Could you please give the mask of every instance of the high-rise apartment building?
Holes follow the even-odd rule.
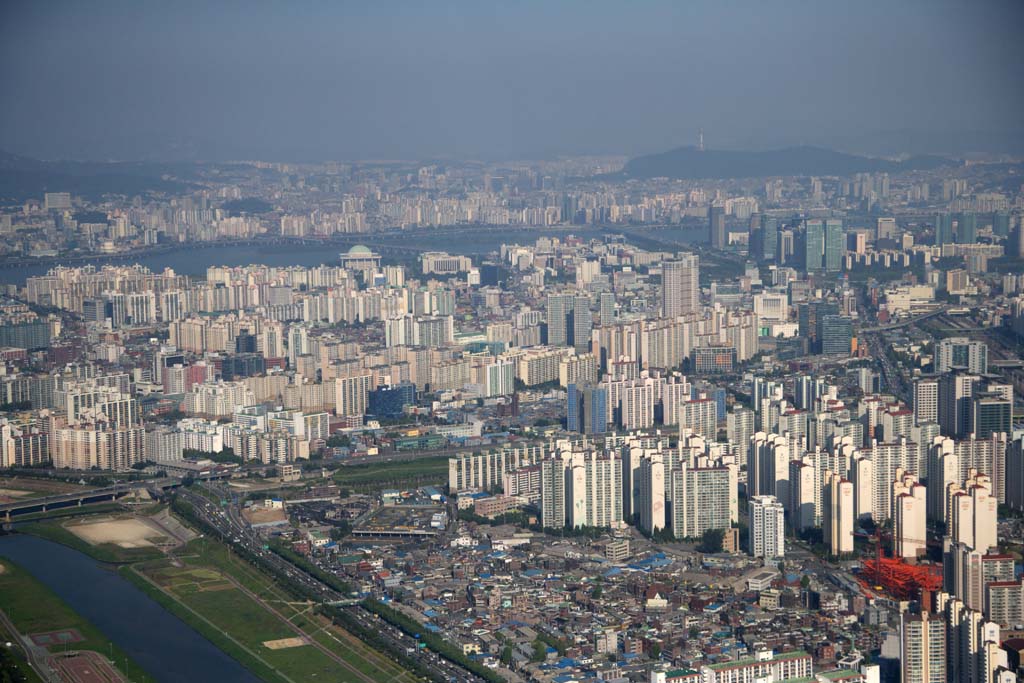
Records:
[[[750,521],[749,536],[749,550],[752,556],[770,560],[784,557],[785,551],[785,529],[784,506],[773,496],[752,496],[749,501],[749,517]]]
[[[935,356],[935,369],[937,373],[943,373],[955,370],[964,370],[970,373],[983,375],[988,373],[988,349],[985,342],[961,337],[951,337],[940,340],[936,345]]]
[[[839,473],[827,472],[824,478],[822,514],[823,532],[823,540],[829,547],[831,556],[845,555],[853,552],[854,506],[854,497],[853,484]]]
[[[663,317],[672,318],[699,310],[699,258],[696,254],[682,254],[675,260],[662,262],[662,307]]]
[[[945,621],[925,611],[917,614],[905,612],[901,615],[900,634],[900,654],[901,680],[905,683],[947,683],[946,656],[947,635]]]
[[[926,488],[914,475],[898,470],[896,479],[892,485],[892,493],[894,513],[894,525],[893,548],[894,556],[915,559],[926,551],[927,530],[926,525]]]
[[[916,424],[922,424],[926,422],[939,422],[938,408],[939,382],[934,379],[919,379],[914,384],[913,403],[914,419]]]
[[[710,529],[728,529],[738,518],[738,469],[733,465],[718,467],[692,467],[683,462],[680,467],[670,472],[671,520],[673,535],[677,538],[697,538]]]

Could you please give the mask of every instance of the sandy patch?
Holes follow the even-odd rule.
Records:
[[[19,498],[28,495],[33,492],[29,491],[16,489],[4,488],[0,488],[0,497],[4,497]]]
[[[292,637],[276,640],[264,641],[262,644],[269,649],[274,650],[286,649],[303,646],[307,644],[306,639],[301,637]]]
[[[154,545],[150,539],[159,538],[158,534],[151,528],[139,520],[131,519],[122,519],[71,525],[65,527],[70,531],[87,542],[94,545],[106,543],[112,543],[124,548],[132,548],[149,547]]]
[[[255,506],[243,510],[243,515],[250,524],[255,525],[287,522],[288,516],[285,510],[280,508],[264,508]]]

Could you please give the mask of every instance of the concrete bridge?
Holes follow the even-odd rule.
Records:
[[[14,515],[41,512],[70,507],[78,507],[87,504],[116,500],[141,489],[147,489],[160,492],[181,485],[181,480],[173,478],[161,478],[161,479],[130,482],[116,485],[17,501],[0,505],[0,515],[8,523]]]

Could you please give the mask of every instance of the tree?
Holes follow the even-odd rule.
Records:
[[[513,652],[511,646],[506,645],[502,651],[500,659],[501,663],[506,666],[510,665],[512,661],[512,656]]]
[[[711,554],[722,552],[724,536],[724,530],[720,529],[708,529],[702,534],[700,543],[698,544],[697,549],[699,552]]]
[[[803,589],[807,589],[810,585],[810,581],[809,576],[805,574],[806,575],[803,575],[801,579],[800,584]]]

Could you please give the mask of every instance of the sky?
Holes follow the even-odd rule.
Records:
[[[771,1],[608,2],[601,0],[410,2],[217,1],[1,0],[0,5],[0,150],[45,159],[196,160],[537,159],[586,154],[638,155],[694,144],[702,127],[708,148],[760,149],[807,143],[870,154],[1024,150],[1024,51],[1020,47],[1024,3],[1017,0]]]

